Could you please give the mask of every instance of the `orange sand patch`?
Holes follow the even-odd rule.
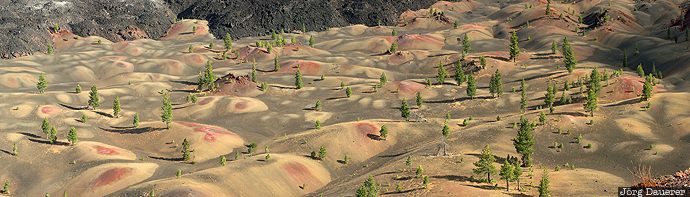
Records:
[[[422,35],[415,34],[411,35],[406,35],[400,36],[397,40],[400,50],[439,50],[443,48],[444,44],[444,40],[442,36],[434,35]]]
[[[208,60],[205,56],[200,54],[193,53],[191,54],[185,54],[181,56],[179,56],[179,59],[180,61],[185,63],[185,64],[198,66],[199,65],[205,65],[205,64]]]
[[[414,60],[414,56],[411,52],[407,51],[399,51],[393,54],[388,57],[388,63],[394,65],[400,65],[405,63],[410,62]]]
[[[296,73],[297,69],[298,66],[303,75],[320,75],[322,72],[322,67],[320,63],[314,61],[298,60],[292,60],[280,63],[281,65],[280,73]]]

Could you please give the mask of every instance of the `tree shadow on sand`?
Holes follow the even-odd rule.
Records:
[[[435,100],[425,101],[425,103],[451,103],[460,102],[468,100],[472,100],[472,98],[468,97],[463,97],[459,98],[443,100]],[[476,96],[478,97],[474,97],[474,99],[489,99],[494,97],[488,96]]]
[[[51,143],[50,141],[41,139],[29,138],[28,139],[28,140],[34,142],[43,144],[52,145],[57,145],[66,146],[71,145],[68,143],[59,141],[55,141],[55,143]]]
[[[126,134],[139,134],[156,131],[166,130],[166,128],[159,128],[147,127],[135,128],[131,127],[127,128],[123,127],[113,127],[113,129],[111,129],[99,127],[99,129],[109,132],[115,133]]]
[[[80,106],[76,107],[67,105],[68,104],[58,103],[61,106],[67,108],[71,110],[84,110],[88,109],[88,106]]]
[[[169,161],[184,161],[184,158],[180,157],[179,158],[167,157],[150,156],[148,156],[149,158],[158,160]]]

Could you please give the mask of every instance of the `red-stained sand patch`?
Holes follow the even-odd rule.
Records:
[[[116,150],[111,148],[104,147],[99,145],[95,145],[94,147],[97,151],[98,154],[107,155],[117,155],[120,153]]]
[[[296,162],[290,162],[282,165],[282,169],[284,170],[288,173],[295,183],[303,184],[311,182],[317,180],[311,172],[304,164]]]
[[[610,100],[622,100],[634,98],[641,94],[644,79],[634,76],[623,76],[617,79],[617,83],[612,84],[611,93],[605,96]]]
[[[247,108],[248,106],[246,102],[242,101],[237,103],[236,103],[234,107],[239,110],[243,110]]]
[[[359,133],[364,134],[362,135],[367,136],[367,134],[374,134],[378,132],[378,130],[377,126],[371,123],[363,122],[362,123],[358,123],[357,122],[356,127]]]
[[[126,176],[130,174],[133,170],[134,169],[126,167],[124,168],[116,168],[110,169],[100,174],[98,178],[94,180],[91,184],[91,186],[98,187],[111,184],[112,183],[118,181],[122,179]]]
[[[179,122],[177,123],[188,127],[194,128],[194,132],[199,132],[204,133],[204,135],[203,139],[208,142],[216,142],[216,139],[223,135],[231,135],[236,136],[238,135],[226,129],[220,127],[208,125],[204,125],[195,123],[185,122]]]
[[[61,109],[51,105],[46,105],[39,107],[40,114],[41,113],[45,115],[52,115],[60,112],[61,110]]]
[[[320,75],[322,70],[321,67],[320,63],[312,61],[298,60],[292,60],[281,63],[281,67],[280,72],[283,73],[295,73],[297,70],[298,65],[299,67],[300,72],[301,71],[303,75]]]

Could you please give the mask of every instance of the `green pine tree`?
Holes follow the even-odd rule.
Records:
[[[424,101],[421,95],[421,92],[417,92],[416,95],[416,99],[415,97],[416,105],[419,107],[417,108],[421,108],[423,104]]]
[[[487,176],[486,182],[491,182],[491,175],[496,173],[496,169],[494,165],[492,164],[495,162],[495,158],[489,146],[490,145],[486,145],[482,151],[481,154],[479,161],[476,162],[472,164],[474,164],[476,168],[472,169],[475,174],[486,174]]]
[[[116,96],[113,102],[113,116],[117,118],[117,116],[118,118],[121,111],[121,108],[119,100],[119,96]]]
[[[223,155],[219,157],[219,164],[222,166],[226,166],[227,164],[227,158]]]
[[[311,35],[309,39],[308,43],[309,41],[309,46],[312,47],[314,47],[315,43],[315,39],[313,35],[312,36]]]
[[[281,67],[279,63],[279,58],[277,55],[274,59],[274,71],[279,71]]]
[[[476,94],[476,85],[477,85],[475,80],[473,76],[473,75],[469,74],[471,75],[467,75],[467,87],[466,92],[469,98],[470,97],[472,100]]]
[[[547,85],[547,91],[545,95],[545,99],[544,101],[546,105],[550,110],[550,113],[553,113],[553,104],[555,101],[555,95],[557,90],[556,89],[555,84],[550,83],[548,84]]]
[[[516,59],[520,52],[520,49],[518,45],[518,37],[515,30],[511,33],[510,46],[510,59],[513,59],[511,60],[516,61]]]
[[[549,0],[547,0],[547,2],[545,10],[545,15],[547,16],[551,15],[551,1]]]
[[[500,169],[499,174],[501,177],[501,179],[506,181],[506,191],[509,191],[509,182],[511,182],[514,178],[514,166],[508,162],[508,159],[505,159],[503,164],[502,164]]]
[[[50,131],[49,132],[48,139],[51,144],[55,144],[53,143],[57,142],[57,131],[55,127],[51,127]]]
[[[447,123],[448,122],[444,123],[444,125],[442,129],[442,134],[444,138],[447,138],[450,134],[450,129]]]
[[[300,89],[304,87],[303,79],[302,78],[302,74],[299,68],[298,66],[297,71],[295,74],[295,83],[296,89]]]
[[[553,42],[552,40],[551,47],[551,52],[552,54],[556,54],[557,49],[557,45],[555,39]]]
[[[587,97],[587,101],[584,105],[585,110],[589,112],[593,118],[594,115],[594,112],[597,108],[597,94],[595,89],[593,88],[589,88],[588,91]]]
[[[388,130],[386,126],[387,125],[382,125],[379,132],[380,133],[379,137],[384,140],[387,138],[388,134]]]
[[[40,94],[44,93],[47,88],[47,82],[46,77],[44,73],[41,73],[39,76],[37,84],[37,86],[36,86]]]
[[[641,98],[642,101],[646,101],[650,99],[652,96],[653,88],[652,81],[653,79],[650,73],[650,76],[648,76],[645,78],[645,82],[644,82],[642,91]]]
[[[78,141],[78,137],[76,129],[77,128],[71,127],[68,133],[67,138],[71,145],[75,145]]]
[[[346,86],[345,93],[347,98],[350,98],[352,94],[352,88],[348,86],[347,88]]]
[[[191,158],[191,146],[189,142],[186,138],[184,138],[182,144],[182,160],[185,161],[189,161]]]
[[[462,45],[462,54],[464,58],[467,54],[469,54],[471,50],[471,46],[470,39],[467,33],[466,32],[463,38]]]
[[[100,105],[100,100],[98,95],[98,91],[96,86],[92,86],[90,90],[89,95],[88,105],[91,106],[95,111]]]
[[[406,101],[407,100],[403,98],[401,102],[401,108],[400,106],[401,115],[405,120],[409,120],[410,112],[410,108],[407,103]]]
[[[41,128],[43,132],[47,137],[49,133],[50,132],[50,128],[52,127],[50,123],[47,118],[44,118],[42,124]]]
[[[229,51],[233,49],[233,40],[229,33],[226,33],[224,39],[223,38],[225,48],[228,52]]]
[[[448,76],[448,74],[446,70],[444,65],[440,62],[439,63],[438,69],[437,82],[442,85],[444,84],[446,79]]]
[[[382,72],[380,77],[379,80],[379,84],[381,87],[385,86],[385,85],[387,82],[387,77],[385,73],[386,72]]]
[[[170,100],[170,96],[167,92],[163,94],[163,100],[162,102],[163,104],[161,108],[162,110],[161,115],[161,119],[166,125],[166,129],[169,129],[173,118],[172,108],[172,104]]]
[[[396,51],[397,53],[398,48],[398,44],[397,42],[393,42],[390,47],[388,51],[391,54],[395,53]]]
[[[137,113],[135,113],[133,119],[133,126],[134,128],[138,128],[139,124],[139,114]]]
[[[257,82],[256,69],[256,64],[253,64],[251,69],[250,78],[251,81],[256,83]]]
[[[539,197],[550,197],[549,184],[549,176],[547,171],[545,170],[544,169],[544,173],[542,176],[540,183],[538,187],[539,195]]]
[[[321,146],[318,152],[317,158],[320,160],[324,160],[326,156],[327,152],[326,148],[322,146]]]
[[[571,73],[572,73],[577,63],[572,47],[571,47],[569,42],[567,39],[567,37],[564,37],[562,46],[563,50],[562,48],[564,59],[565,66],[570,74]]]
[[[487,62],[486,57],[482,55],[481,57],[480,55],[480,65],[483,67],[481,68],[485,68],[487,66]]]
[[[637,73],[639,77],[643,77],[647,76],[645,74],[644,68],[643,70],[642,64],[639,64],[637,67]]]
[[[523,114],[526,111],[527,107],[526,87],[526,84],[524,79],[522,79],[521,84],[521,94],[520,109]]]
[[[527,167],[531,166],[531,156],[534,151],[535,140],[534,135],[534,129],[536,125],[523,117],[521,117],[520,124],[518,130],[517,136],[512,141],[517,153],[521,155],[522,161],[522,165]]]
[[[490,92],[494,97],[500,97],[500,94],[501,96],[503,90],[502,85],[502,79],[501,75],[498,70],[497,68],[493,76],[491,77],[489,86]]]
[[[460,61],[458,61],[454,64],[455,68],[455,74],[454,78],[457,84],[460,85],[465,82],[465,74]]]

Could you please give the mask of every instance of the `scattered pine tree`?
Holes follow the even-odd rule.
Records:
[[[524,166],[528,167],[531,166],[531,156],[534,151],[535,140],[533,131],[534,133],[535,124],[529,121],[523,117],[521,118],[517,134],[517,137],[512,140],[517,153],[521,155],[523,167]]]
[[[486,145],[482,151],[480,157],[479,161],[476,162],[472,164],[474,164],[476,168],[472,169],[475,174],[484,174],[488,175],[487,176],[486,182],[491,182],[491,174],[495,174],[496,173],[496,169],[494,165],[492,164],[495,162],[495,158],[489,146],[490,145]]]
[[[92,86],[90,90],[89,95],[88,105],[91,106],[95,111],[100,105],[100,100],[98,95],[98,91],[96,86]]]
[[[39,93],[44,93],[47,88],[47,82],[46,77],[44,73],[41,73],[39,76],[37,84],[37,88]]]

